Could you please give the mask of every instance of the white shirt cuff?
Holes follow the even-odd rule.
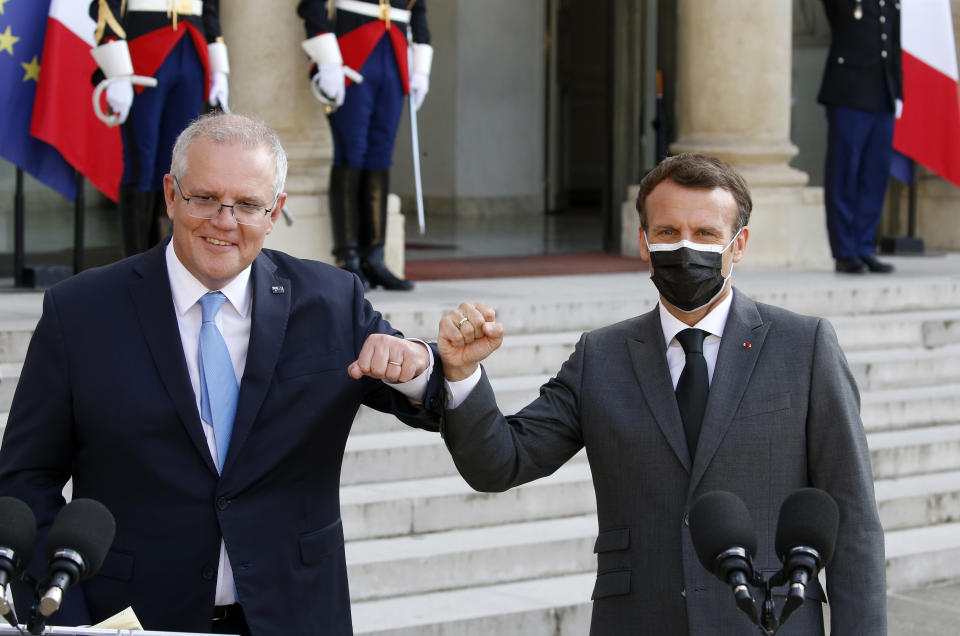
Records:
[[[432,374],[434,366],[434,358],[432,350],[424,341],[413,338],[406,339],[412,342],[418,342],[425,346],[428,352],[429,360],[428,366],[424,371],[407,382],[399,383],[392,383],[382,380],[388,386],[401,393],[409,399],[414,404],[421,404],[425,395],[429,380]]]
[[[478,366],[474,373],[463,380],[457,381],[445,381],[447,400],[446,408],[451,410],[455,409],[464,402],[479,382],[482,376],[481,368]]]

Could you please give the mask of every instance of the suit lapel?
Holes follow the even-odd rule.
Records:
[[[769,323],[763,323],[755,303],[736,289],[721,341],[692,472],[689,492],[693,493],[710,463],[730,425],[745,391],[763,346]]]
[[[184,358],[165,259],[166,241],[145,253],[134,267],[134,272],[139,276],[130,284],[130,292],[144,338],[151,353],[159,375],[187,433],[199,453],[212,472],[216,472],[202,428],[196,404],[196,399]]]
[[[237,451],[242,447],[247,438],[269,388],[283,343],[290,310],[292,290],[290,280],[278,276],[275,263],[262,251],[253,263],[251,275],[252,287],[252,314],[250,338],[244,373],[241,383],[236,414],[229,449],[223,468],[223,474],[236,462]]]
[[[659,317],[659,310],[656,308],[639,319],[640,330],[637,337],[627,342],[635,374],[643,394],[656,422],[679,461],[688,472],[691,470],[690,457],[669,370],[666,363],[666,356],[663,332]]]

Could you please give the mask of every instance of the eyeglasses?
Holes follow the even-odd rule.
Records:
[[[193,196],[188,197],[183,194],[178,178],[173,176],[179,193],[187,204],[187,214],[194,218],[209,220],[217,218],[223,208],[230,208],[232,215],[238,224],[242,225],[257,226],[262,225],[264,217],[271,212],[277,201],[279,196],[275,197],[274,201],[269,208],[251,204],[224,204],[215,199]]]

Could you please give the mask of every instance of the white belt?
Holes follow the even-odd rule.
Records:
[[[337,9],[353,13],[382,19],[380,6],[377,4],[355,0],[336,0],[335,5]],[[408,10],[389,7],[389,18],[390,20],[408,24],[410,19],[410,11]]]
[[[179,15],[201,16],[203,12],[203,0],[127,0],[126,6],[128,12],[134,11],[147,12],[175,12]]]

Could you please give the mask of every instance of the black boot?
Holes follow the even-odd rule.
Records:
[[[144,251],[150,247],[150,241],[151,221],[154,215],[153,192],[143,191],[130,187],[123,186],[119,189],[118,206],[120,219],[122,246],[124,256],[130,256]]]
[[[415,287],[412,281],[399,278],[389,271],[383,260],[386,234],[387,200],[389,189],[389,171],[362,171],[360,181],[360,217],[361,221],[360,244],[361,267],[369,279],[372,287],[380,286],[387,290],[411,290]]]
[[[337,266],[353,273],[359,277],[365,291],[370,288],[370,283],[362,270],[358,253],[359,219],[359,211],[358,206],[360,173],[358,169],[342,165],[335,165],[331,167],[329,193],[329,203],[334,246],[333,253]]]

